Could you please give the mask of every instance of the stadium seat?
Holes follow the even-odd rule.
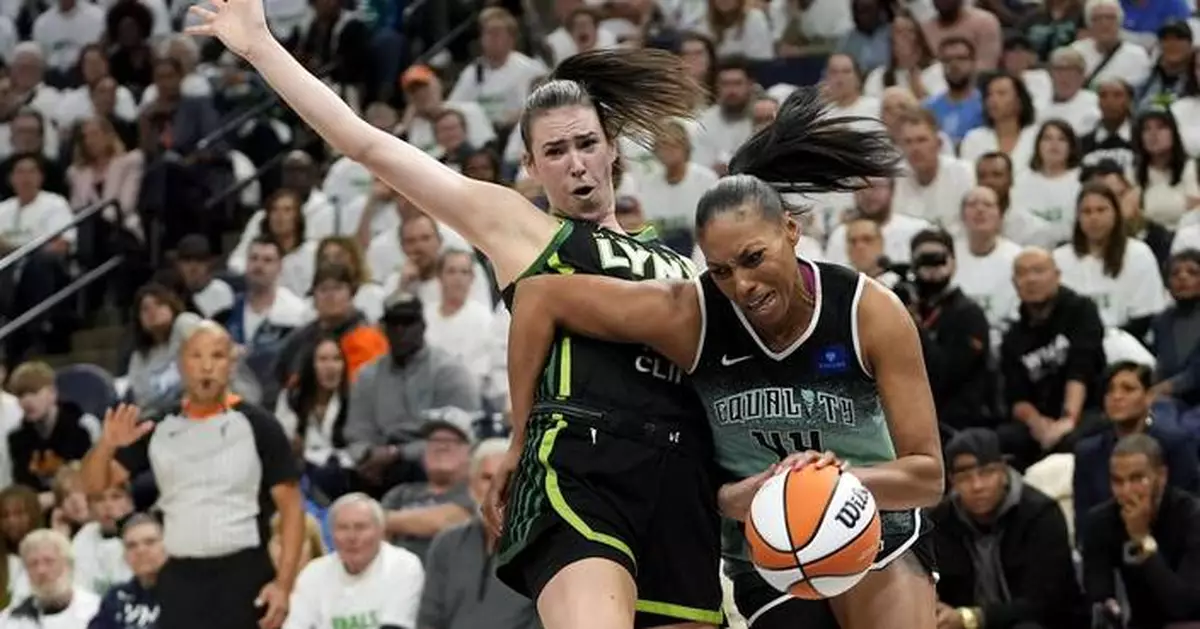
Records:
[[[60,400],[72,402],[80,407],[83,411],[102,419],[106,410],[116,404],[119,399],[112,375],[100,367],[90,364],[74,364],[59,369],[56,373],[56,386]]]

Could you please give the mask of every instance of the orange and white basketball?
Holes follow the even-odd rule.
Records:
[[[790,470],[772,477],[760,488],[752,502],[750,515],[745,527],[752,562],[763,579],[780,591],[811,600],[834,597],[850,589],[866,575],[881,547],[881,524],[873,495],[852,475],[832,466],[819,469],[809,466],[798,471]]]

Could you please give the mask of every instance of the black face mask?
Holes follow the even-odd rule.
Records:
[[[936,296],[943,292],[948,285],[950,280],[948,276],[940,279],[930,280],[922,278],[919,273],[920,268],[937,267],[945,265],[949,260],[949,253],[928,251],[917,255],[912,262],[913,269],[918,271],[914,284],[917,289],[918,295],[922,300]]]
[[[949,277],[938,280],[926,280],[921,278],[917,278],[914,283],[920,298],[924,300],[934,297],[942,293],[949,284]]]
[[[422,320],[404,322],[394,321],[385,321],[385,333],[389,343],[390,355],[399,364],[403,364],[425,346],[425,336],[426,323]]]

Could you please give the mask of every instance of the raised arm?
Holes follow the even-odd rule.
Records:
[[[944,475],[936,413],[915,324],[895,294],[869,280],[862,295],[857,322],[865,359],[876,380],[897,459],[889,463],[851,469],[874,494],[882,510],[905,510],[936,505],[943,495]]]
[[[266,26],[261,0],[216,0],[211,10],[195,5],[190,10],[202,23],[188,28],[190,34],[217,36],[231,50],[249,61],[296,113],[336,150],[364,166],[427,213],[446,224],[484,252],[494,262],[501,285],[511,282],[535,261],[558,227],[555,220],[540,212],[515,191],[462,176],[415,147],[365,122],[323,82],[311,74],[276,41]]]
[[[515,441],[523,439],[524,422],[531,408],[535,389],[558,327],[603,340],[648,345],[683,368],[691,370],[703,324],[695,282],[628,281],[594,275],[567,276],[537,276],[521,280],[517,287],[509,336],[509,378]]]

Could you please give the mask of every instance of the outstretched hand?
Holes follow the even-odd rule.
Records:
[[[153,430],[154,422],[140,420],[140,410],[137,406],[128,404],[121,404],[106,411],[103,421],[101,439],[105,444],[114,449],[126,447],[134,443]]]
[[[197,4],[189,8],[189,13],[199,19],[200,23],[189,26],[184,30],[187,34],[217,37],[228,49],[243,58],[249,59],[254,47],[268,41],[272,41],[273,36],[267,27],[262,0],[207,0],[212,8],[206,8]]]

